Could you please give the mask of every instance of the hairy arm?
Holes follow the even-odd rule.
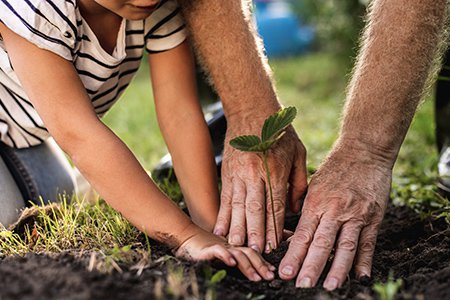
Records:
[[[374,147],[382,153],[392,166],[411,122],[418,104],[425,90],[426,81],[429,77],[433,67],[433,63],[442,40],[446,8],[446,1],[398,1],[380,0],[374,2],[369,18],[369,22],[363,37],[363,42],[353,76],[349,86],[340,137],[340,142],[347,143],[361,142],[369,149]]]
[[[194,45],[216,88],[222,100],[225,114],[228,122],[249,123],[255,126],[254,130],[259,131],[259,119],[264,119],[270,114],[278,110],[281,106],[277,98],[271,76],[271,72],[266,58],[262,52],[261,42],[257,36],[250,14],[250,8],[251,2],[246,0],[233,0],[229,1],[211,0],[202,0],[196,1],[183,0],[179,1],[184,7],[183,11],[193,37]],[[255,111],[255,107],[260,108]]]
[[[157,114],[161,130],[172,157],[177,178],[180,183],[190,214],[194,222],[205,230],[212,232],[217,217],[219,206],[219,199],[216,169],[210,136],[197,96],[193,60],[189,45],[185,42],[174,49],[161,53],[149,55],[149,60]]]
[[[287,253],[280,266],[280,276],[285,279],[293,279],[298,273],[297,286],[310,287],[315,285],[334,246],[335,252],[333,263],[323,286],[330,290],[342,286],[354,262],[356,277],[370,276],[377,233],[384,215],[391,185],[392,168],[423,92],[441,41],[445,18],[446,0],[374,0],[372,4],[359,55],[349,87],[340,136],[330,153],[311,180],[300,221]]]
[[[263,53],[260,41],[253,26],[250,11],[251,0],[200,0],[196,1],[180,0],[187,23],[191,32],[195,47],[222,101],[228,126],[225,142],[224,158],[222,170],[222,189],[220,210],[214,233],[221,235],[229,235],[230,244],[242,245],[247,238],[249,245],[258,251],[274,249],[280,242],[276,241],[271,219],[271,206],[266,204],[267,188],[262,161],[255,153],[239,153],[227,144],[230,139],[239,135],[259,134],[265,118],[281,107],[276,94],[267,60]],[[274,191],[278,236],[282,236],[285,208],[288,192],[286,182],[290,181],[289,199],[292,210],[297,211],[301,208],[299,200],[306,188],[305,149],[292,128],[289,129],[285,137],[269,155],[269,167],[273,176]]]

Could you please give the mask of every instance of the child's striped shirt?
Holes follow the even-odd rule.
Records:
[[[13,31],[39,47],[57,54],[73,63],[91,99],[95,111],[99,117],[103,116],[117,100],[129,84],[138,68],[145,49],[150,53],[161,52],[175,47],[185,40],[184,24],[176,0],[162,0],[160,5],[147,19],[137,21],[123,20],[119,31],[116,49],[111,55],[102,49],[95,35],[81,15],[76,0],[0,0],[0,21]],[[0,39],[0,141],[18,149],[39,144],[49,136],[44,124],[25,93],[14,71],[2,41]],[[34,67],[30,64],[30,69]]]

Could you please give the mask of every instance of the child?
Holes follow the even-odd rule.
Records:
[[[254,251],[248,248],[228,246],[224,240],[211,234],[218,211],[218,198],[215,169],[209,135],[196,95],[192,58],[189,47],[185,41],[185,30],[175,0],[0,0],[0,7],[0,122],[1,152],[0,169],[0,192],[5,191],[10,195],[25,194],[24,201],[44,191],[52,192],[49,183],[56,183],[60,191],[71,191],[71,177],[66,175],[69,168],[62,158],[50,135],[71,158],[76,166],[103,198],[138,228],[153,238],[166,243],[175,249],[177,255],[196,260],[219,258],[230,266],[237,265],[250,280],[273,279],[273,268]],[[136,72],[143,54],[144,46],[148,52],[152,82],[158,120],[164,137],[172,155],[175,167],[193,222],[157,188],[125,144],[98,119],[105,114],[127,86]],[[4,197],[2,192],[0,203],[2,212],[23,206],[23,202],[10,204],[17,198]]]

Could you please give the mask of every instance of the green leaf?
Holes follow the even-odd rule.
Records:
[[[243,135],[245,136],[240,136],[235,138],[230,141],[230,145],[235,148],[242,151],[246,151],[253,152],[255,147],[261,144],[261,140],[258,136],[250,135]],[[260,150],[255,150],[258,151]]]
[[[221,281],[226,277],[227,273],[225,270],[221,270],[217,272],[211,277],[210,283],[214,285],[215,284],[219,283]]]
[[[262,142],[264,142],[272,139],[276,136],[279,136],[274,139],[278,139],[280,134],[286,127],[290,125],[295,118],[297,113],[296,107],[288,107],[283,109],[282,109],[272,115],[265,121],[262,129],[261,138]]]

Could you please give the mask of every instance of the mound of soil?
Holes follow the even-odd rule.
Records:
[[[448,224],[441,220],[434,221],[422,220],[413,212],[406,208],[390,207],[381,227],[374,259],[373,277],[362,282],[351,279],[340,289],[329,294],[321,288],[305,289],[296,289],[293,282],[286,282],[276,279],[271,282],[252,283],[244,279],[238,271],[227,269],[227,276],[219,283],[212,286],[207,274],[225,268],[220,265],[203,263],[195,264],[167,258],[170,253],[164,246],[156,244],[152,249],[152,264],[146,266],[140,275],[129,265],[119,265],[123,272],[115,271],[109,274],[96,271],[89,271],[90,256],[79,255],[75,257],[73,253],[65,253],[57,255],[41,255],[29,254],[24,257],[7,257],[0,260],[0,299],[135,299],[202,298],[206,295],[221,299],[371,299],[376,297],[372,290],[372,285],[376,282],[385,281],[390,271],[394,272],[395,278],[403,278],[403,285],[397,299],[450,299],[450,236]],[[277,266],[287,248],[287,244],[283,244],[278,250],[265,258]],[[294,228],[299,217],[292,217],[287,220],[287,227]]]

